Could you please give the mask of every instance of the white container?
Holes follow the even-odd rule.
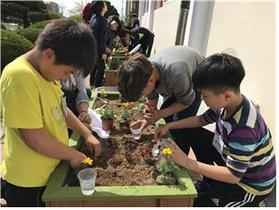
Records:
[[[78,176],[79,181],[80,183],[81,191],[83,195],[91,195],[93,194],[95,189],[95,185],[97,174],[96,170],[92,168],[86,168],[79,171]]]
[[[130,128],[131,131],[134,139],[137,140],[139,140],[141,136],[141,129],[139,128],[136,129]]]

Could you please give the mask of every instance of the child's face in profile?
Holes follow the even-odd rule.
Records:
[[[78,68],[69,65],[61,64],[56,64],[55,61],[55,55],[53,51],[48,49],[44,51],[42,55],[42,61],[40,67],[40,72],[45,79],[49,81],[54,81],[68,78],[70,74],[75,72],[77,69]]]
[[[71,66],[63,65],[53,65],[53,67],[48,69],[47,74],[48,80],[51,81],[57,80],[66,79],[68,78],[70,74],[74,73],[76,70],[77,69]]]
[[[218,94],[217,94],[208,89],[202,89],[200,91],[202,98],[207,106],[214,110],[218,110],[225,107],[226,103],[225,96],[226,95],[222,93]]]

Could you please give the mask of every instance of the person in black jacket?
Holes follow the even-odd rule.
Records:
[[[154,34],[150,31],[147,29],[143,27],[135,27],[130,31],[126,29],[122,30],[121,36],[121,40],[123,44],[123,45],[128,47],[128,51],[130,51],[139,44],[141,44],[140,52],[146,56],[147,57],[149,57],[151,52],[154,40]]]
[[[108,23],[106,19],[105,20],[104,15],[107,11],[107,6],[105,2],[103,1],[92,1],[92,5],[93,15],[91,18],[89,25],[93,32],[97,41],[97,52],[98,54],[97,63],[95,67],[94,71],[91,72],[90,77],[90,85],[93,86],[98,87],[102,85],[103,78],[104,74],[105,65],[105,61],[107,58],[106,50]]]

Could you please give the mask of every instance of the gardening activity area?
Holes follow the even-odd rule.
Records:
[[[130,127],[130,123],[143,117],[146,111],[145,96],[136,102],[123,102],[116,87],[105,86],[96,89],[93,94],[92,109],[98,113],[102,121],[102,129],[110,133],[107,138],[98,138],[101,143],[103,151],[99,158],[95,159],[93,154],[88,150],[82,139],[75,132],[71,137],[78,141],[73,141],[75,148],[84,153],[90,160],[78,168],[72,168],[66,165],[62,162],[50,180],[49,185],[62,185],[59,189],[55,188],[55,193],[58,197],[53,194],[51,187],[47,187],[44,198],[49,206],[60,206],[75,205],[79,206],[81,202],[86,206],[103,206],[103,199],[108,199],[105,206],[191,206],[196,194],[193,184],[186,170],[174,164],[169,158],[172,151],[167,147],[171,140],[170,138],[164,138],[158,143],[154,138],[155,124],[141,130],[135,126],[134,130]],[[82,169],[92,167],[97,173],[95,182],[94,193],[89,195],[82,195],[78,174]],[[57,183],[57,176],[64,176],[60,183]],[[64,193],[58,196],[59,191]],[[141,202],[137,199],[146,199]],[[156,124],[158,127],[162,120]]]

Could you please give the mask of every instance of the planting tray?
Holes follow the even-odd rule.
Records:
[[[115,206],[148,206],[152,207],[159,206],[192,206],[194,198],[197,197],[197,193],[190,177],[186,170],[182,168],[174,173],[179,183],[175,185],[147,185],[125,186],[96,186],[94,194],[90,196],[85,196],[82,194],[79,186],[68,186],[66,180],[71,170],[69,163],[62,160],[50,178],[46,189],[43,195],[43,200],[46,202],[47,206],[106,206],[110,207]],[[75,149],[79,150],[83,139],[79,134],[73,132],[69,144]],[[93,93],[93,103],[95,103],[96,96],[100,93],[100,89],[105,88],[106,94],[117,96],[115,95],[120,94],[114,88],[104,87],[96,89]]]

